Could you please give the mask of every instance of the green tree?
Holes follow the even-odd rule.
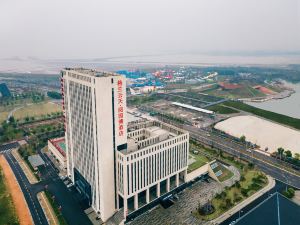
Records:
[[[288,158],[292,157],[292,154],[290,150],[286,150],[285,152],[285,156]]]
[[[299,153],[295,153],[294,156],[295,159],[298,160],[300,159],[300,154]]]
[[[227,209],[231,207],[233,204],[231,200],[232,199],[226,198],[225,200],[225,204]]]
[[[240,141],[244,143],[246,142],[246,138],[245,135],[243,135],[240,137]]]
[[[9,122],[11,123],[15,123],[15,118],[12,116],[9,117]]]
[[[283,155],[283,154],[285,150],[283,150],[285,149],[281,147],[277,149],[277,151],[280,157],[281,160]]]

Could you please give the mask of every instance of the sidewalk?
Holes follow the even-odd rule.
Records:
[[[220,224],[231,216],[239,211],[247,205],[249,204],[267,192],[275,186],[275,181],[272,177],[268,176],[267,175],[268,181],[268,185],[264,187],[264,188],[255,193],[248,198],[243,201],[226,212],[217,218],[211,221],[210,224]]]

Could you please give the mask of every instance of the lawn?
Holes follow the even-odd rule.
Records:
[[[156,101],[160,99],[160,97],[158,95],[154,94],[150,95],[144,96],[137,96],[129,97],[127,100],[127,104],[130,105],[135,105],[140,106],[140,105]]]
[[[59,112],[62,110],[61,106],[58,105],[50,102],[43,102],[45,103],[40,103],[28,105],[16,111],[13,115],[16,119],[23,119],[26,117],[32,117],[36,116],[38,117],[42,115],[50,114],[54,112]]]
[[[196,160],[188,166],[188,173],[189,173],[199,168],[204,165],[208,162],[212,161],[212,159],[211,158],[204,155],[203,152],[205,152],[205,150],[202,146],[195,144],[192,142],[190,142],[190,148],[189,155],[189,159],[191,159]],[[198,151],[198,154],[195,154],[194,151]]]
[[[11,196],[8,191],[5,183],[4,176],[2,172],[2,170],[0,167],[0,224],[7,225],[15,225],[19,224],[18,219],[16,215],[15,209],[13,204]]]
[[[188,166],[188,173],[189,173],[199,168],[204,165],[208,162],[210,161],[212,160],[210,160],[205,156],[200,153],[196,154],[195,154],[190,151],[189,153],[189,157],[194,159],[196,161],[194,162]]]
[[[6,120],[9,113],[10,112],[5,111],[4,112],[0,112],[0,123],[1,123]]]
[[[245,85],[245,87],[236,89],[228,90],[223,90],[219,88],[217,89],[212,89],[204,91],[202,92],[204,93],[220,97],[223,97],[233,99],[246,98],[261,97],[265,96],[264,94],[255,89],[248,85]]]
[[[207,108],[209,110],[211,110],[215,112],[215,113],[224,114],[229,114],[238,113],[239,111],[225,106],[221,104],[217,105],[214,105]]]
[[[8,115],[10,111],[14,109],[15,106],[14,106],[8,105],[10,106],[0,106],[0,123],[1,123],[6,120]]]
[[[217,173],[218,171],[222,171],[222,173],[219,177],[218,175],[218,180],[221,182],[226,181],[226,180],[231,178],[234,174],[229,170],[222,165],[223,164],[218,163],[218,166],[217,167],[213,169],[214,173]]]
[[[300,130],[300,119],[298,119],[287,116],[273,112],[257,108],[246,104],[242,102],[234,101],[229,101],[222,104],[241,110],[248,112],[253,114],[270,120],[282,124],[295,128],[299,130]]]

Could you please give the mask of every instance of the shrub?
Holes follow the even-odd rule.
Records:
[[[248,162],[248,165],[249,169],[253,169],[254,168],[254,164],[250,162],[249,164]]]
[[[290,188],[287,189],[287,191],[283,191],[283,195],[288,198],[293,198],[295,194],[295,190],[294,189],[290,187]]]
[[[223,192],[216,194],[216,198],[219,199],[225,198],[226,196],[226,192],[223,191]]]
[[[240,188],[241,186],[240,182],[237,181],[235,184],[236,189],[237,188]]]
[[[295,194],[295,190],[294,189],[290,187],[289,189],[288,187],[288,191],[293,197]]]
[[[242,197],[241,196],[237,196],[237,198],[235,200],[236,203],[241,201],[242,199]]]
[[[245,197],[249,196],[248,195],[248,189],[244,188],[241,189],[241,194]]]
[[[232,156],[228,156],[228,158],[230,161],[234,161],[234,157]]]
[[[226,198],[225,200],[225,204],[227,209],[231,207],[232,205],[233,207],[233,204],[231,200],[232,199]]]
[[[222,195],[221,197],[221,193],[217,193],[215,197],[217,199],[221,199]]]
[[[245,181],[246,180],[244,176],[243,175],[240,177],[240,181]]]
[[[249,187],[250,190],[252,190],[256,191],[260,189],[261,187],[262,186],[256,183],[251,183],[251,185]]]

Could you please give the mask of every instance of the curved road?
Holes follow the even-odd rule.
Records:
[[[26,176],[21,168],[13,156],[10,151],[5,153],[4,152],[5,157],[14,173],[25,198],[31,214],[35,225],[48,225],[48,222],[45,216],[41,206],[37,198],[37,190],[32,190],[31,185],[27,179]]]

